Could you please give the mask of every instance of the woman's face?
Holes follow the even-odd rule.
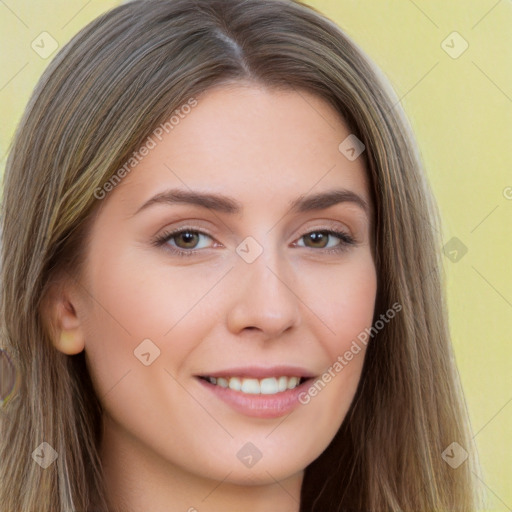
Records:
[[[371,247],[372,208],[363,158],[347,158],[338,146],[351,134],[333,109],[322,100],[305,92],[279,92],[239,85],[211,90],[197,100],[197,105],[160,141],[104,199],[93,226],[76,311],[82,322],[88,367],[105,412],[104,454],[116,452],[118,459],[160,472],[170,471],[239,484],[273,482],[297,475],[325,449],[341,425],[358,386],[364,358],[364,347],[349,361],[344,356],[360,333],[371,326],[376,294],[376,274]],[[314,392],[308,392],[316,378],[326,377]],[[308,380],[298,386],[295,377]]]

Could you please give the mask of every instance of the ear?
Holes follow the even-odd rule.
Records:
[[[52,283],[48,288],[41,305],[41,310],[42,318],[50,335],[52,343],[58,350],[68,355],[72,355],[77,354],[84,350],[85,344],[85,335],[82,321],[78,314],[80,309],[80,297],[76,288],[69,280],[64,281],[63,279]]]

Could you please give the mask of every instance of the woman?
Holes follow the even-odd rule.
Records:
[[[389,88],[363,54],[337,26],[303,3],[280,0],[138,0],[117,8],[95,20],[63,48],[42,77],[18,130],[5,172],[2,231],[2,341],[4,366],[15,371],[17,385],[4,402],[1,426],[0,502],[4,511],[197,511],[475,510],[478,502],[472,477],[477,460],[449,340],[440,269],[436,212],[407,123]]]

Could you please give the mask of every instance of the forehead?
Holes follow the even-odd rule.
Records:
[[[163,189],[176,187],[217,192],[236,197],[243,203],[251,204],[289,196],[290,200],[305,194],[342,186],[358,193],[370,204],[367,187],[367,177],[363,159],[349,160],[339,149],[340,143],[351,135],[341,116],[324,100],[306,91],[266,89],[260,86],[238,84],[215,88],[196,98],[197,104],[169,130],[159,130],[159,137],[152,136],[152,148],[126,176],[113,192],[113,196],[123,196],[123,203],[133,203],[134,207]]]

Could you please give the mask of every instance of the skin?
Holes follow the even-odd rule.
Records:
[[[356,391],[364,359],[365,347],[306,405],[299,405],[289,416],[270,419],[250,417],[235,411],[203,386],[195,376],[234,366],[290,364],[301,366],[319,376],[350,348],[357,335],[372,324],[377,282],[371,239],[373,213],[363,157],[350,162],[337,148],[351,132],[328,103],[306,92],[268,90],[256,84],[240,84],[214,89],[197,98],[199,104],[101,202],[101,209],[93,224],[84,275],[77,279],[67,279],[53,303],[54,320],[63,335],[54,341],[58,349],[71,355],[84,349],[95,388],[104,408],[104,439],[101,449],[109,500],[127,511],[299,511],[300,488],[306,466],[319,456],[338,431]],[[244,208],[238,215],[183,203],[154,205],[134,214],[146,200],[168,188],[216,193],[236,199]],[[354,202],[342,202],[317,211],[291,213],[288,204],[297,198],[334,189],[344,188],[360,196],[371,207],[368,214]],[[356,243],[335,254],[326,250],[344,242],[332,234],[322,243],[306,235],[335,228],[353,237]],[[176,236],[159,248],[150,243],[157,236],[177,228],[192,228],[207,233],[191,239]],[[148,337],[160,349],[160,356],[146,367],[134,355],[134,350]],[[264,250],[251,264],[240,257],[235,249],[250,235]],[[237,457],[238,451],[249,441],[263,454],[258,463],[248,469]],[[171,254],[171,246],[196,254],[182,257]]]

